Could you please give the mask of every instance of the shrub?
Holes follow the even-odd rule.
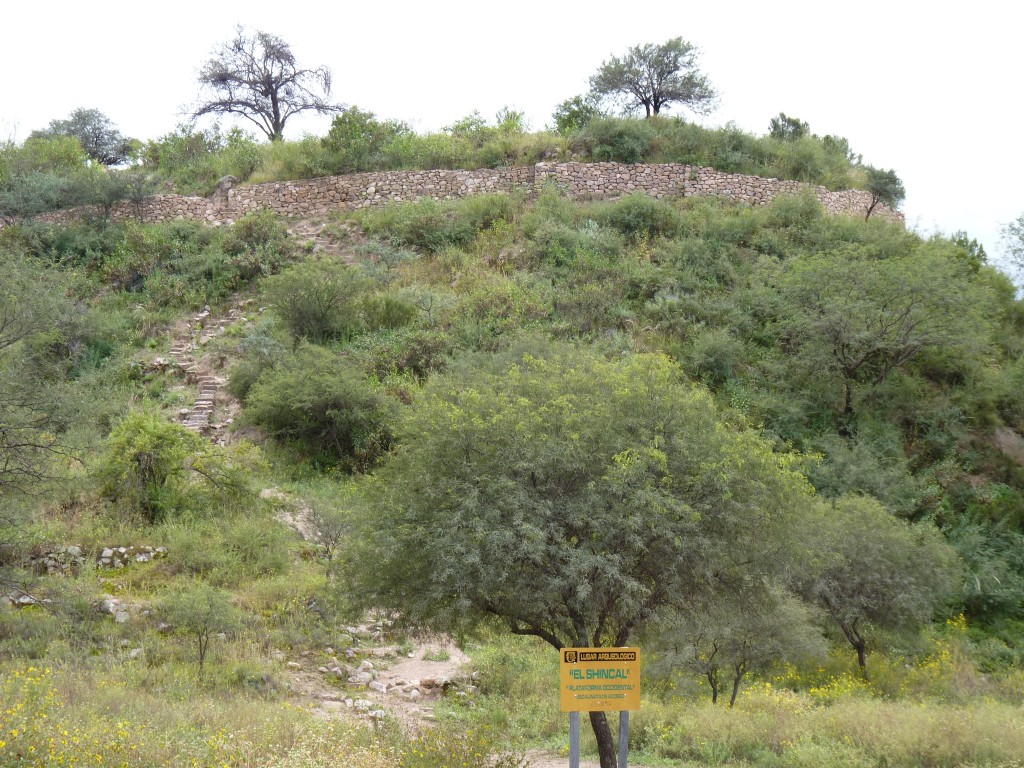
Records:
[[[651,125],[646,121],[623,118],[610,118],[602,117],[591,120],[579,133],[573,141],[573,148],[586,154],[598,161],[611,161],[625,163],[639,163],[649,159],[656,134]]]
[[[263,374],[249,392],[245,416],[248,421],[264,428],[273,437],[303,450],[317,465],[338,466],[346,470],[360,470],[369,466],[389,449],[391,442],[390,426],[391,404],[346,360],[318,347],[306,345],[299,348],[294,356]]]
[[[274,274],[290,261],[294,253],[294,245],[288,234],[287,229],[277,216],[267,208],[248,214],[231,226],[221,245],[231,264],[237,271],[241,282],[247,282],[255,278]]]
[[[596,221],[614,229],[633,240],[674,235],[679,227],[679,216],[671,204],[642,193],[633,193],[617,201],[596,205],[592,210]]]
[[[321,263],[304,263],[266,280],[266,293],[277,315],[287,330],[297,339],[304,339],[318,343],[334,340],[349,340],[365,327],[360,312],[363,295],[369,283],[357,270]]]
[[[370,234],[386,234],[393,244],[419,247],[435,253],[452,246],[462,247],[471,244],[478,232],[502,220],[511,220],[519,211],[519,201],[511,196],[499,194],[470,196],[462,200],[441,203],[430,198],[422,198],[416,201],[387,206],[383,209],[362,213],[362,224]]]

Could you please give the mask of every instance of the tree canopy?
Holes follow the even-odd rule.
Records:
[[[397,611],[410,621],[452,630],[469,627],[489,617],[504,622],[513,633],[537,636],[554,647],[625,645],[650,621],[683,609],[694,597],[783,562],[784,530],[811,501],[809,485],[793,467],[794,456],[776,453],[754,432],[723,421],[708,394],[684,381],[681,371],[664,355],[640,355],[609,361],[596,352],[541,344],[539,349],[510,354],[501,365],[463,367],[428,384],[400,428],[401,449],[371,480],[362,591],[370,601]],[[604,765],[608,767],[605,739],[612,740],[602,713],[591,713]]]
[[[328,102],[331,91],[331,71],[324,65],[314,68],[301,68],[288,44],[277,36],[261,31],[250,34],[240,25],[233,39],[221,45],[201,69],[198,79],[204,93],[192,111],[192,119],[209,114],[228,114],[239,115],[253,124],[272,141],[281,140],[288,119],[297,114],[309,111],[325,114],[341,111],[344,107]]]
[[[57,136],[69,136],[77,139],[89,157],[106,166],[121,165],[129,160],[138,142],[123,136],[112,121],[98,109],[86,108],[77,108],[65,120],[56,119],[51,121],[46,129],[34,131],[29,138],[47,138]]]
[[[600,98],[612,98],[626,111],[638,111],[642,106],[647,117],[660,114],[661,110],[673,104],[683,105],[702,115],[715,107],[716,93],[704,74],[697,67],[698,48],[678,36],[661,45],[647,44],[631,47],[623,58],[613,56],[602,64],[595,75],[590,78],[591,93]]]

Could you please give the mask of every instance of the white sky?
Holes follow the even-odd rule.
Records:
[[[905,183],[907,224],[923,234],[963,229],[984,243],[991,257],[999,256],[999,227],[1024,212],[1024,142],[1020,90],[1024,69],[1024,9],[1012,0],[842,3],[798,0],[707,2],[628,0],[482,2],[382,0],[362,3],[291,0],[232,2],[180,0],[164,3],[112,0],[35,3],[7,0],[0,18],[4,30],[0,70],[6,74],[0,106],[0,139],[19,139],[80,107],[99,108],[127,135],[146,140],[167,133],[180,121],[180,109],[196,98],[198,68],[239,23],[283,37],[303,66],[329,65],[334,75],[333,99],[413,124],[418,130],[435,130],[477,109],[489,120],[504,105],[525,111],[534,129],[545,126],[558,102],[587,90],[587,80],[605,58],[640,43],[661,43],[677,35],[701,47],[701,67],[722,96],[719,110],[700,121],[711,126],[733,121],[744,130],[763,135],[779,110],[809,122],[814,133],[844,135],[868,164],[895,169]],[[328,118],[292,119],[285,138],[327,131]]]

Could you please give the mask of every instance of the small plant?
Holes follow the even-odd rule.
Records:
[[[442,648],[443,649],[428,649],[424,652],[422,657],[423,661],[436,662],[446,662],[450,660],[450,655],[448,651]]]

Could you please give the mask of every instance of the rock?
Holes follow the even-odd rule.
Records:
[[[72,557],[78,558],[82,556],[82,551],[80,547],[76,546],[69,546],[67,549],[67,554]]]
[[[118,612],[120,605],[120,601],[110,595],[102,595],[98,605],[98,610],[102,613],[115,614]]]
[[[301,670],[301,664],[296,662],[292,661],[286,664],[288,669],[297,670]]]
[[[355,685],[362,685],[364,686],[370,683],[373,679],[372,673],[366,672],[361,672],[348,677],[348,683]]]
[[[413,700],[420,698],[421,694],[418,688],[412,688],[408,693],[409,698]]]
[[[328,669],[327,667],[321,666],[322,667],[318,667],[318,672],[325,675],[330,674],[332,670]]]
[[[370,710],[373,704],[371,701],[364,699],[356,699],[353,704],[353,706],[356,710],[365,712]]]
[[[161,622],[157,627],[157,632],[161,634],[168,634],[174,631],[174,628],[172,624]]]
[[[140,647],[131,649],[128,654],[129,659],[133,659],[133,660],[141,658],[144,652],[143,648]]]
[[[379,709],[368,712],[369,717],[375,720],[381,720],[387,717],[387,711]]]
[[[120,609],[115,613],[114,618],[115,622],[119,624],[124,624],[128,621],[130,617],[128,611],[123,609]]]
[[[344,701],[346,707],[351,708],[354,706],[354,700],[350,698],[346,698]]]
[[[30,606],[37,605],[39,601],[28,595],[21,595],[12,601],[15,607],[22,608]]]
[[[373,663],[368,660],[363,660],[360,664],[358,669],[362,672],[363,671],[371,671],[375,669]]]
[[[369,688],[383,694],[387,692],[388,688],[387,684],[377,680],[373,680],[369,682]]]
[[[114,553],[113,549],[109,548],[104,548],[101,553],[101,558],[108,559],[112,558]]]
[[[437,687],[437,681],[433,678],[422,678],[420,681],[420,686],[425,689]]]

